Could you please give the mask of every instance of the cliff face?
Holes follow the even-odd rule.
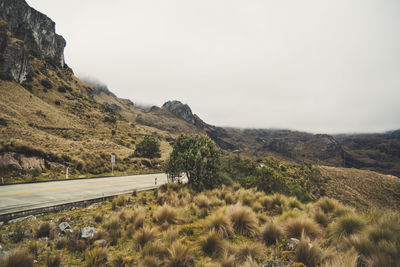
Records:
[[[64,49],[66,42],[62,36],[55,33],[55,23],[45,15],[32,8],[23,0],[0,0],[0,71],[3,79],[12,79],[20,83],[28,79],[30,75],[33,75],[34,70],[30,62],[32,58],[37,58],[41,60],[45,60],[55,67],[61,69],[65,67],[64,54]]]

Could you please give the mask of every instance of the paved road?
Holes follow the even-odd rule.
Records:
[[[102,178],[86,179],[37,183],[0,186],[0,215],[5,214],[39,208],[85,200],[124,193],[131,192],[136,189],[138,190],[155,187],[155,179],[157,176],[157,186],[167,182],[166,174],[148,174],[146,175],[139,175]]]

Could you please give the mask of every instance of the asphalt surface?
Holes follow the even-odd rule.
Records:
[[[56,205],[64,204],[114,195],[131,192],[136,190],[155,188],[155,179],[157,176],[157,186],[167,182],[167,178],[166,174],[148,174],[144,175],[138,175],[100,178],[59,181],[23,184],[0,186],[0,215],[40,208],[49,207]]]

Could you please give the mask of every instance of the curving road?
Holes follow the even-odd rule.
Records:
[[[166,174],[147,174],[145,175],[139,175],[83,179],[35,183],[10,185],[0,186],[0,215],[13,213],[35,209],[70,203],[115,195],[123,193],[128,193],[134,190],[141,190],[150,189],[155,187],[155,178],[157,178],[157,186],[167,182],[167,178]]]

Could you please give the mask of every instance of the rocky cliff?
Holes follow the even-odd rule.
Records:
[[[34,69],[31,63],[33,58],[37,58],[41,60],[45,60],[56,68],[65,68],[64,49],[66,42],[62,36],[55,33],[55,23],[45,15],[32,8],[23,0],[0,0],[0,70],[2,79],[14,80],[20,83],[30,79],[34,73]]]
[[[163,104],[162,108],[169,111],[176,116],[182,119],[191,124],[199,127],[202,128],[207,125],[195,114],[193,114],[191,108],[186,104],[181,103],[180,101],[174,100],[172,101],[168,101]]]

